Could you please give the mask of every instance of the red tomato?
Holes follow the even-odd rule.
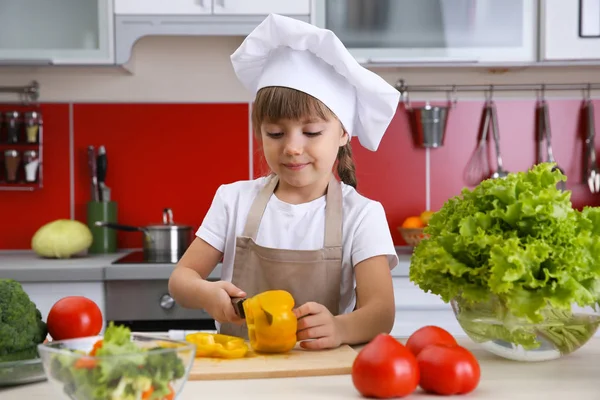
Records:
[[[442,328],[435,326],[425,326],[413,332],[413,333],[406,342],[406,347],[416,356],[426,347],[433,344],[441,344],[451,346],[458,345],[456,340],[451,334]]]
[[[474,355],[468,350],[462,346],[431,345],[422,350],[417,357],[420,373],[420,380],[419,384],[424,391],[441,395],[456,395],[469,393],[477,387],[480,380],[480,366]]]
[[[419,370],[415,356],[401,343],[388,334],[379,334],[359,352],[354,361],[351,374],[353,383],[358,392],[367,397],[382,398],[404,397],[415,391],[419,381]]]
[[[53,340],[60,340],[98,335],[102,328],[103,317],[100,308],[91,300],[82,296],[68,296],[57,301],[52,307],[48,315],[47,324],[49,333]]]

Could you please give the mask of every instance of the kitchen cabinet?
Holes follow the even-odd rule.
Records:
[[[133,46],[140,38],[151,35],[212,36],[247,36],[270,12],[290,16],[310,23],[311,0],[174,0],[167,2],[163,0],[115,0],[115,41],[116,45],[115,56],[116,64],[124,64],[129,60]]]
[[[313,20],[316,25],[333,31],[360,62],[376,63],[450,63],[490,63],[535,62],[537,55],[537,2],[529,0],[456,0],[445,1],[433,0],[379,0],[375,2],[368,0],[316,0]]]
[[[270,13],[274,13],[288,15],[294,14],[307,15],[310,13],[310,0],[256,0],[252,1],[242,0],[172,0],[167,2],[163,0],[115,0],[115,15],[201,15],[210,14],[249,15],[266,15]]]
[[[0,64],[39,65],[66,64],[110,64],[114,62],[114,46],[113,5],[112,0],[52,0],[21,0],[17,1],[3,1],[0,5]]]
[[[212,13],[212,8],[213,0],[172,0],[168,1],[162,0],[114,0],[115,14],[120,15],[200,15]]]
[[[540,35],[541,51],[540,58],[544,61],[600,60],[600,0],[573,0],[569,1],[559,0],[545,0],[541,2],[540,17]]]
[[[84,296],[95,302],[101,310],[103,317],[105,314],[105,290],[103,281],[78,281],[74,282],[20,282],[24,290],[40,311],[42,316],[42,321],[47,321],[48,314],[53,305],[62,298],[69,296]],[[107,321],[103,320],[103,331]]]
[[[421,327],[428,325],[437,325],[447,330],[454,335],[465,335],[455,317],[450,304],[444,303],[439,296],[427,293],[411,282],[408,277],[401,277],[393,276],[393,283],[396,311],[394,325],[392,331],[392,335],[397,336],[408,336]]]
[[[264,15],[272,13],[287,15],[297,14],[300,15],[306,15],[310,14],[310,0],[256,0],[252,1],[244,0],[214,0],[214,14],[221,14]]]

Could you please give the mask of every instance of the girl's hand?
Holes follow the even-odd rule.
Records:
[[[339,347],[342,343],[341,335],[339,329],[336,319],[326,307],[316,302],[307,302],[293,311],[298,319],[297,332],[297,340],[301,341],[300,346],[306,349],[317,349],[334,348]]]
[[[243,324],[244,320],[237,315],[231,302],[233,297],[242,297],[246,296],[246,293],[228,281],[216,281],[211,283],[211,291],[209,304],[205,307],[206,311],[210,314],[213,319],[220,323],[230,322],[239,325]]]

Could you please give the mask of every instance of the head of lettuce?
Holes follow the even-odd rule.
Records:
[[[461,195],[450,199],[433,215],[425,232],[431,235],[415,248],[411,261],[410,280],[423,290],[440,296],[444,302],[460,300],[465,312],[464,320],[459,322],[469,335],[481,342],[496,339],[520,345],[528,349],[539,347],[539,335],[552,342],[564,353],[579,347],[593,335],[600,322],[598,316],[591,315],[579,320],[572,313],[572,305],[596,307],[600,296],[600,208],[586,207],[581,210],[574,209],[570,200],[571,192],[559,190],[556,184],[567,179],[552,163],[541,163],[525,172],[511,173],[506,178],[485,180],[472,190],[464,189]],[[492,318],[496,323],[478,323]]]

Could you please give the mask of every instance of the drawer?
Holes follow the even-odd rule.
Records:
[[[405,307],[410,308],[437,309],[449,309],[450,305],[442,301],[440,297],[429,293],[425,293],[422,289],[410,282],[408,277],[393,277],[393,284],[396,308],[401,308]]]
[[[466,335],[458,323],[451,309],[449,308],[445,310],[396,310],[395,320],[391,335],[397,337],[407,337],[423,326],[432,325],[438,326],[446,330],[453,335],[457,337],[464,337]]]

